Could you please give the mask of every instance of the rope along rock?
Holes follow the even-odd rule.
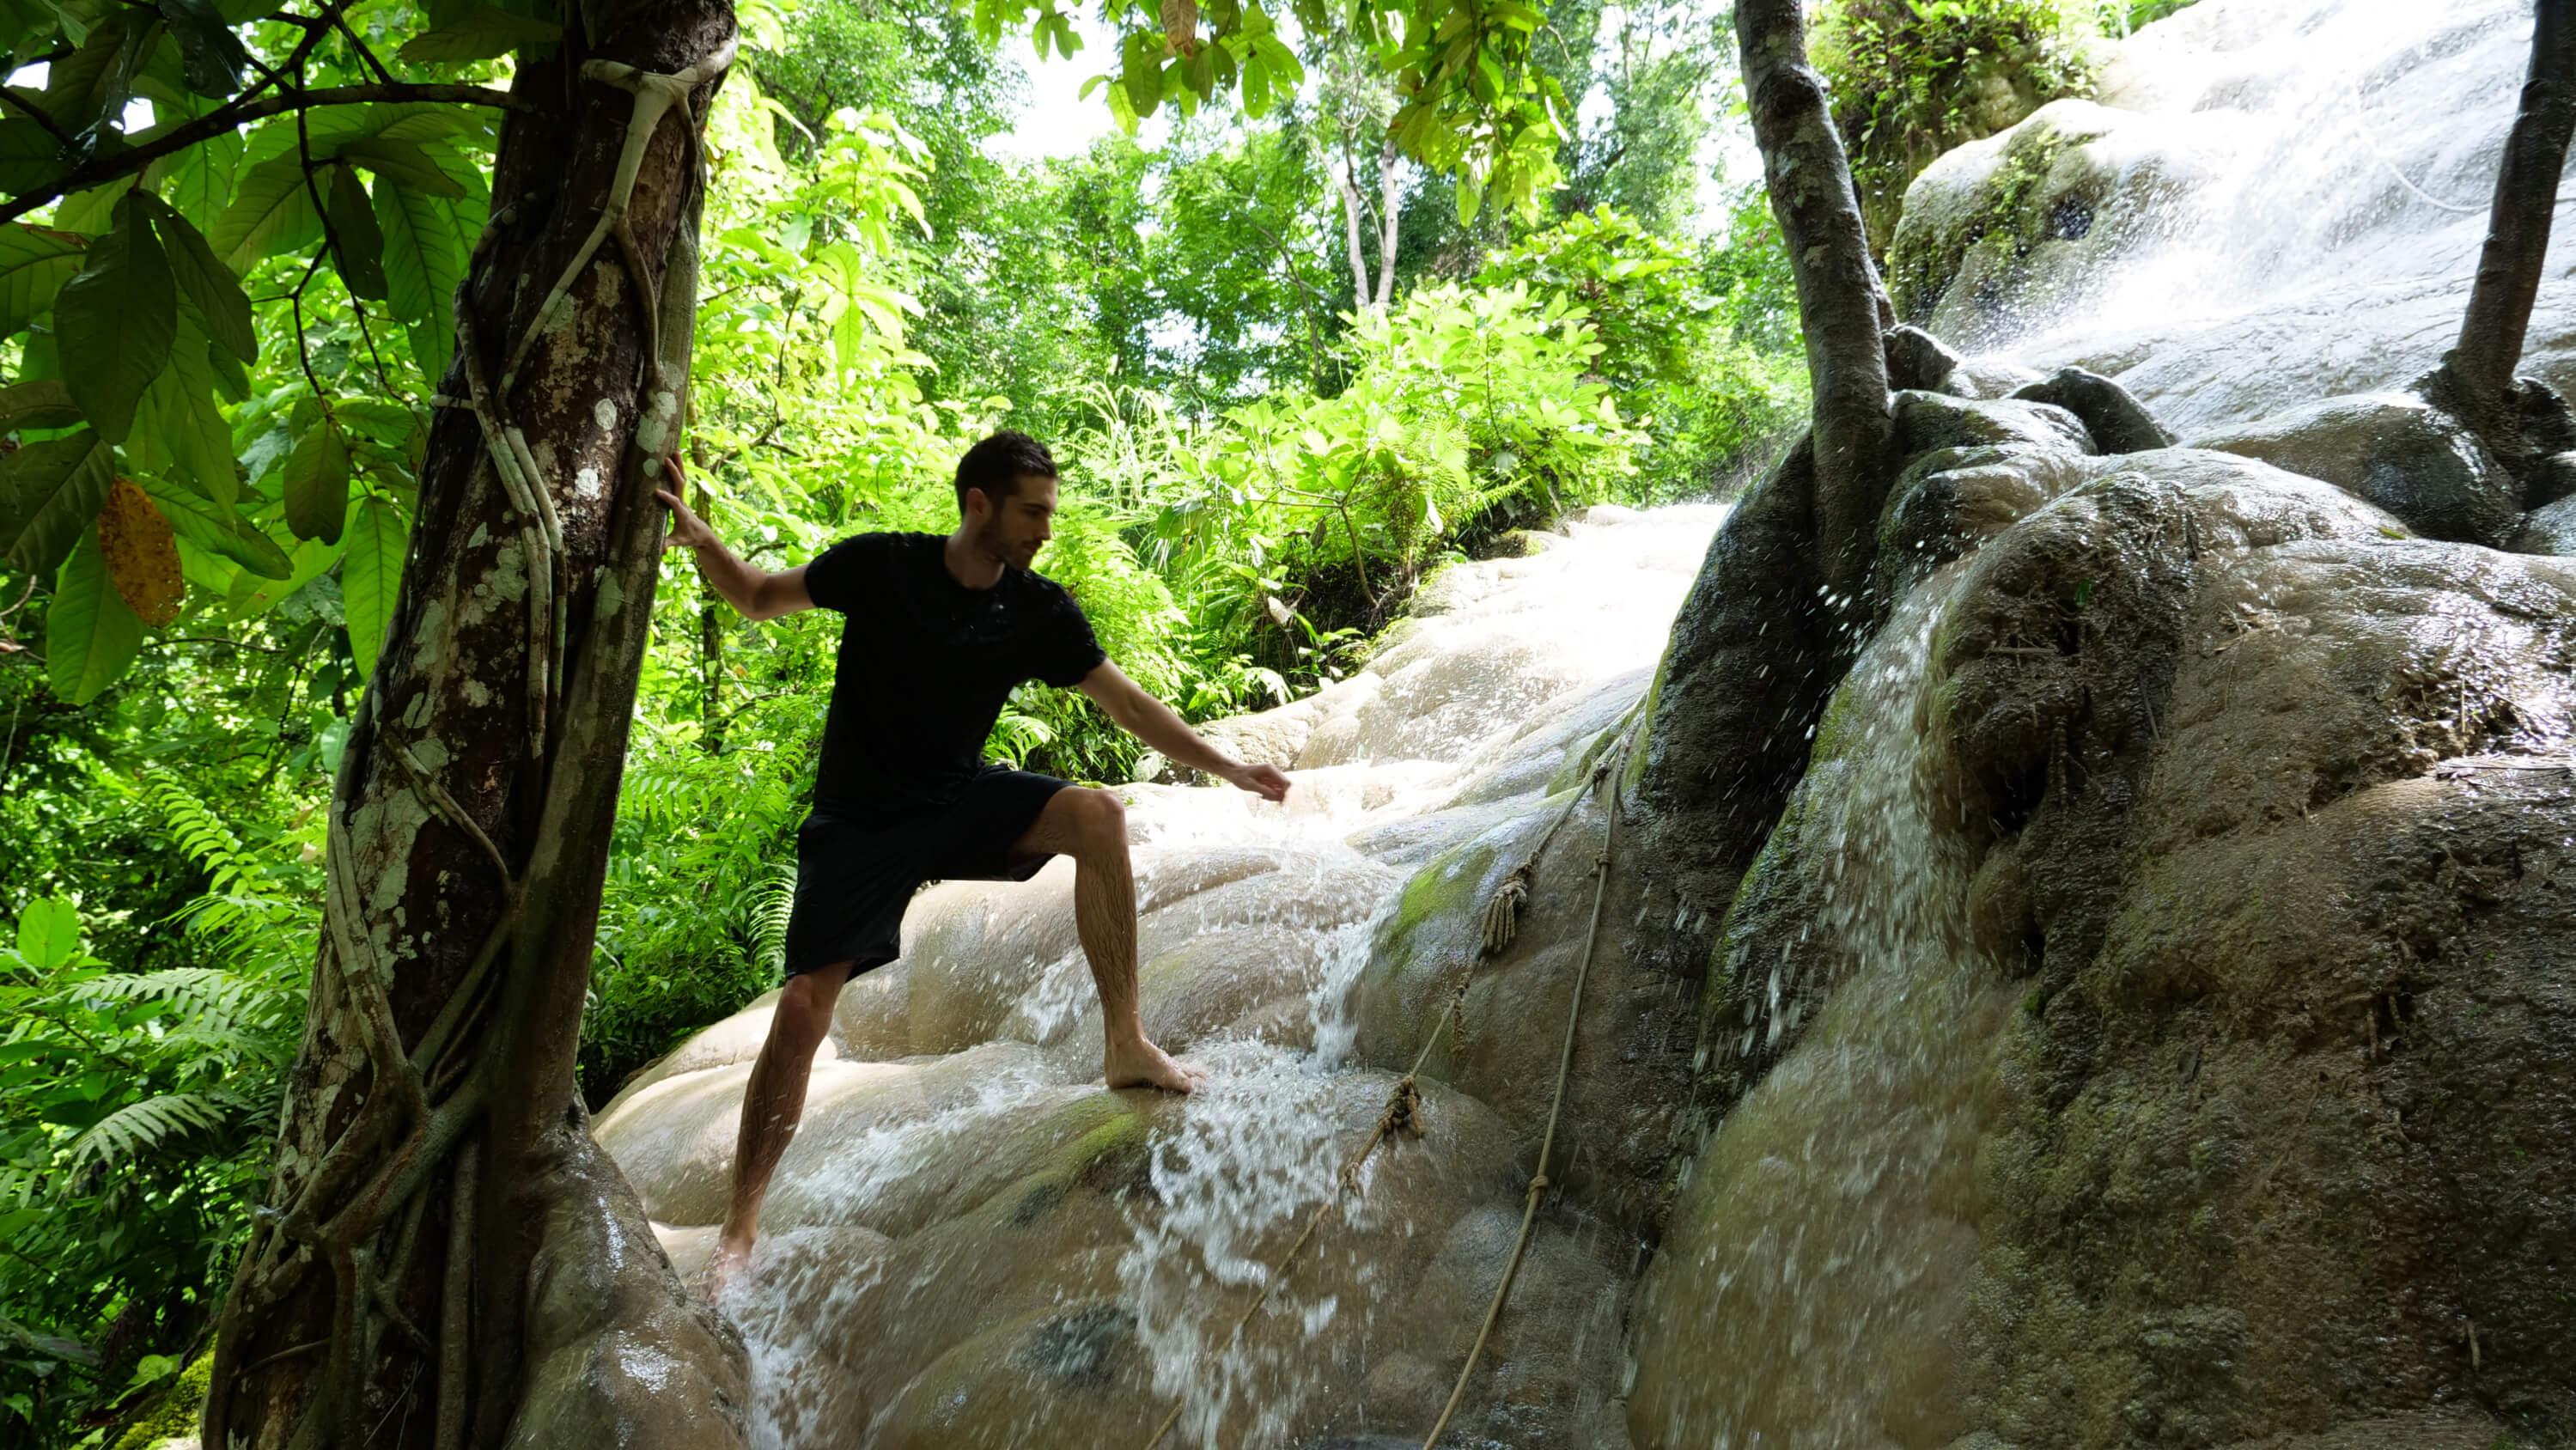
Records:
[[[1547,1171],[1568,1081],[1585,985],[1596,944],[1620,814],[1615,791],[1608,803],[1605,838],[1593,864],[1594,900],[1569,1002],[1563,1046],[1548,1119],[1536,1168],[1527,1186],[1523,1219],[1503,1275],[1448,1401],[1422,1447],[1431,1450],[1461,1405],[1469,1382],[1503,1310],[1531,1236],[1538,1206],[1549,1181]],[[1498,956],[1516,939],[1518,913],[1526,904],[1537,861],[1576,808],[1623,765],[1646,713],[1642,702],[1615,743],[1595,764],[1583,787],[1571,793],[1520,865],[1497,887],[1483,917],[1479,962]],[[1407,1073],[1394,1085],[1374,1129],[1338,1172],[1342,1193],[1359,1194],[1358,1170],[1398,1128],[1420,1135],[1418,1078],[1434,1047],[1457,1020],[1475,972],[1471,962]],[[1343,1198],[1338,1192],[1317,1206],[1296,1238],[1278,1258],[1227,1336],[1229,1350],[1288,1276],[1302,1252]],[[1185,1402],[1176,1402],[1140,1449],[1157,1450],[1183,1413]]]

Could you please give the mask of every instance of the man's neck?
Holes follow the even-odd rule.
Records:
[[[963,587],[978,591],[991,589],[1001,581],[1004,566],[970,541],[962,526],[946,537],[943,548],[943,562],[949,576]]]

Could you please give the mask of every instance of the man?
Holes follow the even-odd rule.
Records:
[[[1138,1011],[1135,897],[1123,807],[1115,793],[983,763],[982,745],[1011,689],[1030,679],[1083,691],[1115,722],[1167,757],[1278,802],[1290,784],[1275,766],[1241,764],[1210,745],[1107,660],[1078,605],[1062,587],[1029,571],[1058,507],[1057,469],[1046,448],[1021,433],[1000,432],[969,449],[955,472],[961,522],[950,535],[870,533],[842,541],[800,568],[770,574],[736,557],[683,502],[678,459],[666,458],[673,487],[656,493],[674,516],[665,547],[691,549],[709,583],[746,617],[759,621],[818,606],[845,615],[810,815],[798,831],[798,881],[786,944],[786,983],[745,1093],[728,1214],[708,1274],[719,1288],[747,1262],[767,1184],[800,1119],[813,1055],[829,1028],[837,994],[850,977],[897,958],[903,909],[925,880],[1027,880],[1057,853],[1076,860],[1076,927],[1104,1009],[1106,1084],[1190,1092],[1202,1078],[1146,1038]]]

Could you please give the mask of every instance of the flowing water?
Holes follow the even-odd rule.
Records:
[[[904,959],[851,985],[816,1066],[804,1125],[777,1173],[749,1286],[728,1307],[751,1341],[761,1446],[1135,1444],[1176,1404],[1173,1446],[1297,1446],[1327,1431],[1420,1430],[1421,1382],[1455,1373],[1492,1268],[1531,1148],[1475,1098],[1426,1082],[1425,1137],[1394,1144],[1366,1163],[1315,1243],[1239,1338],[1234,1326],[1382,1109],[1392,1078],[1360,1057],[1360,992],[1413,873],[1466,841],[1519,831],[1555,803],[1549,782],[1641,696],[1671,618],[1723,511],[1600,509],[1535,557],[1457,566],[1426,590],[1423,612],[1358,676],[1309,701],[1229,728],[1243,753],[1289,761],[1297,784],[1284,810],[1227,789],[1132,788],[1147,1028],[1212,1073],[1209,1087],[1186,1100],[1097,1089],[1099,1012],[1072,928],[1068,863],[1023,884],[955,883],[926,891],[907,916]],[[596,1124],[684,1271],[704,1258],[720,1214],[742,1084],[766,1022],[766,1002],[710,1030],[628,1088]],[[1567,1279],[1584,1379],[1615,1377],[1617,1291],[1561,1265],[1525,1292]]]

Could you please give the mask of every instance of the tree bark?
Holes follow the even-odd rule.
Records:
[[[2531,54],[2518,114],[2505,146],[2490,212],[2490,225],[2457,344],[2446,356],[2437,377],[2450,396],[2440,400],[2453,408],[2498,458],[2520,473],[2532,451],[2522,438],[2514,376],[2544,268],[2559,185],[2572,135],[2576,135],[2576,0],[2537,0]]]
[[[1813,393],[1816,552],[1824,584],[1846,620],[1868,617],[1862,594],[1890,472],[1892,413],[1881,321],[1882,297],[1843,147],[1831,121],[1825,84],[1806,59],[1802,0],[1741,0],[1735,11],[1741,63],[1757,143],[1764,157],[1768,192],[1792,263]]]
[[[495,166],[492,215],[458,297],[459,353],[438,399],[397,617],[345,749],[330,814],[325,929],[272,1186],[223,1311],[204,1429],[207,1446],[497,1446],[512,1442],[529,1376],[575,1374],[587,1336],[644,1335],[682,1358],[684,1378],[732,1384],[724,1333],[683,1295],[658,1253],[631,1253],[591,1316],[550,1311],[545,1292],[592,1243],[636,1249],[632,1196],[589,1142],[572,1075],[609,837],[658,565],[660,522],[646,460],[673,445],[685,410],[706,108],[732,54],[734,21],[721,0],[601,0],[569,15],[557,55],[521,63]]]
[[[1383,144],[1378,163],[1380,200],[1379,207],[1378,244],[1379,265],[1374,304],[1381,310],[1390,306],[1395,283],[1397,238],[1400,221],[1400,152],[1391,139]]]

